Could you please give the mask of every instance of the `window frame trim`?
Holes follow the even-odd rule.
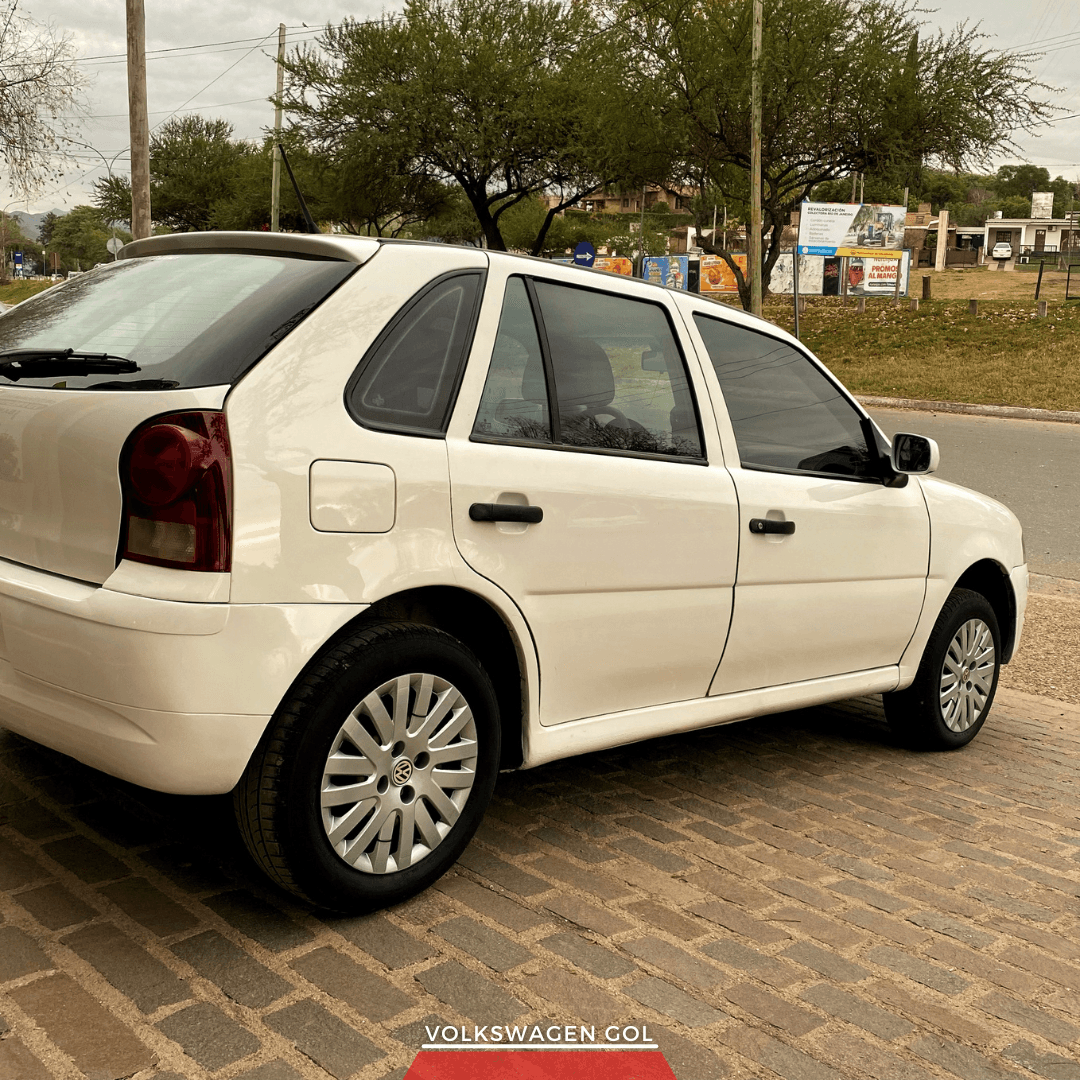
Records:
[[[479,316],[486,289],[488,269],[479,267],[448,270],[421,286],[398,310],[363,354],[346,383],[342,398],[345,409],[352,420],[364,429],[411,437],[445,439],[456,405],[464,374],[470,358]],[[468,318],[468,327],[464,338],[439,428],[423,430],[365,420],[352,405],[351,398],[356,385],[380,349],[412,311],[426,296],[450,279],[469,276],[477,277],[479,281]]]
[[[637,297],[627,297],[605,289],[532,274],[509,274],[504,285],[504,302],[506,288],[514,278],[520,278],[525,285],[537,331],[545,377],[552,443],[510,439],[475,433],[476,417],[468,441],[496,445],[512,445],[536,449],[580,452],[617,457],[703,465],[709,464],[701,410],[685,348],[668,306],[654,300]],[[700,455],[669,455],[602,447],[585,447],[561,443],[561,418],[553,405],[559,401],[546,328],[535,287],[537,281],[545,284],[643,303],[662,311],[682,364],[696,423]]]

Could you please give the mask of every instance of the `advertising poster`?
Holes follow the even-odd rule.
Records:
[[[687,284],[689,260],[687,256],[678,256],[656,257],[649,256],[644,259],[642,277],[652,283],[679,289],[687,289]]]
[[[822,295],[825,258],[817,256],[809,256],[799,255],[799,287],[800,295]],[[781,252],[772,270],[769,286],[770,293],[791,295],[794,289],[793,272],[793,254]]]
[[[900,295],[907,295],[910,258],[909,252],[904,251],[900,260],[881,258],[850,258],[847,265],[849,295],[859,296],[894,295],[897,271],[900,273]]]
[[[801,255],[898,258],[903,246],[906,211],[905,207],[874,204],[805,202],[801,203],[797,245]]]
[[[592,269],[628,276],[633,276],[633,263],[631,259],[620,257],[606,257],[598,256],[593,260]]]
[[[700,262],[700,281],[699,290],[702,295],[738,294],[737,280],[728,265],[720,256],[702,255]],[[734,260],[745,276],[746,270],[746,254],[732,256]]]

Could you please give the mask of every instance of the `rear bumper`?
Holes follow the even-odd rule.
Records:
[[[129,782],[172,793],[207,794],[228,791],[238,779],[273,712],[302,668],[334,632],[365,608],[362,604],[240,605],[170,601],[131,595],[66,579],[0,560],[0,725]]]

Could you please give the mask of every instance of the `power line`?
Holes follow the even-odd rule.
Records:
[[[186,46],[180,46],[154,50],[148,50],[147,56],[190,50],[215,47],[224,45],[245,44],[252,42],[261,43],[265,38],[249,37],[247,38],[197,44]],[[102,54],[84,57],[76,57],[74,61],[80,63],[94,60],[109,59],[126,59],[126,53]],[[314,32],[321,32],[321,27],[319,30],[299,24],[286,29],[305,29]]]

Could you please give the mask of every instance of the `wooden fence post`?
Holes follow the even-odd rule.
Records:
[[[978,316],[978,299],[970,299],[969,302],[969,314],[974,317]]]
[[[922,299],[925,301],[931,301],[931,279],[930,275],[923,275],[922,282]]]
[[[1038,317],[1043,318],[1047,316],[1047,300],[1040,300],[1038,303]]]
[[[861,314],[865,312],[866,304],[866,300],[865,296],[860,296],[857,300],[857,313]]]
[[[909,302],[909,306],[910,310],[915,311],[919,310],[919,304],[920,302],[918,298],[911,298]]]

